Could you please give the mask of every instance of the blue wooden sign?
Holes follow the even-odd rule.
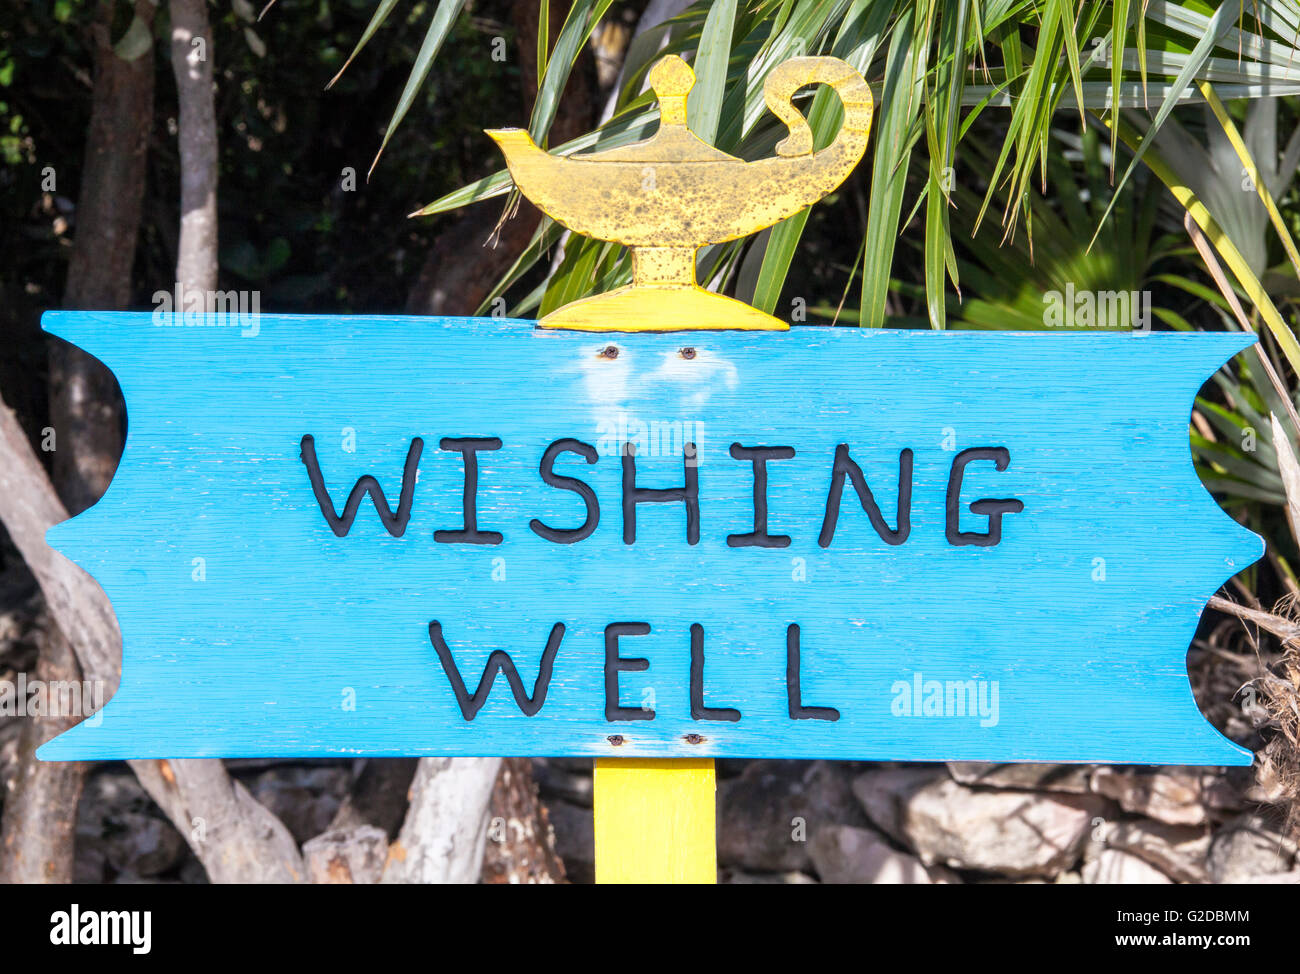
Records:
[[[114,482],[97,506],[49,532],[50,543],[92,573],[112,601],[124,635],[123,681],[100,717],[45,744],[42,758],[379,755],[810,756],[880,760],[1000,760],[1246,765],[1251,757],[1204,721],[1190,691],[1184,658],[1207,597],[1262,553],[1262,542],[1222,512],[1194,474],[1187,441],[1191,400],[1207,377],[1252,338],[1228,334],[1001,334],[801,328],[782,333],[593,334],[539,330],[526,320],[262,315],[254,328],[217,317],[49,312],[44,327],[102,359],[121,381],[130,420],[126,452]]]

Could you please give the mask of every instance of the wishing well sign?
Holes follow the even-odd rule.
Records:
[[[256,339],[229,327],[158,327],[147,314],[48,313],[45,327],[111,365],[123,388],[131,424],[123,463],[101,503],[50,532],[49,542],[95,575],[114,605],[125,638],[123,683],[96,727],[80,726],[44,746],[43,758],[365,754],[835,757],[892,760],[1021,760],[1239,764],[1250,757],[1204,722],[1190,692],[1184,657],[1206,597],[1260,554],[1260,541],[1230,520],[1198,482],[1187,449],[1190,400],[1205,378],[1249,340],[1235,335],[949,334],[846,329],[597,336],[493,319],[264,317]]]
[[[639,307],[650,326],[714,320],[683,257],[704,241],[687,234],[637,255],[638,278],[620,297],[595,299],[555,330],[512,319],[261,316],[256,331],[183,315],[47,313],[44,327],[100,358],[119,377],[129,414],[129,441],[115,481],[97,506],[49,532],[50,543],[92,573],[112,601],[124,635],[123,681],[96,726],[80,725],[42,747],[42,758],[379,755],[733,756],[1246,764],[1251,757],[1204,721],[1190,691],[1184,658],[1207,597],[1261,554],[1261,542],[1221,511],[1194,474],[1188,448],[1188,412],[1200,384],[1251,339],[1229,334],[1009,334],[819,329],[668,332],[634,332]],[[869,117],[843,83],[849,144],[820,178],[832,187],[860,156]],[[665,70],[656,78],[668,134],[684,127],[685,83]],[[654,166],[653,144],[607,162]],[[660,174],[666,194],[692,191]],[[592,335],[607,308],[611,331]]]

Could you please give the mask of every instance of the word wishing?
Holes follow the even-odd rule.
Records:
[[[425,446],[423,438],[413,438],[407,452],[397,504],[394,509],[374,475],[364,475],[353,484],[340,513],[326,484],[311,433],[301,438],[300,457],[307,469],[310,485],[325,521],[337,537],[345,537],[352,528],[363,500],[368,494],[384,527],[394,538],[403,536],[411,520],[419,465]],[[829,483],[817,545],[828,549],[833,542],[846,485],[851,487],[878,537],[890,546],[904,545],[911,531],[913,452],[909,447],[900,451],[894,526],[887,522],[848,444],[838,444],[830,464]],[[645,487],[638,482],[636,445],[626,442],[620,452],[622,539],[629,546],[637,541],[637,508],[644,504],[682,503],[685,514],[685,538],[687,545],[699,544],[702,528],[698,452],[694,443],[685,443],[682,451],[683,481],[680,487]],[[962,531],[959,526],[963,481],[968,465],[978,461],[991,462],[999,473],[1008,469],[1011,454],[1005,446],[968,448],[952,458],[945,499],[945,538],[951,546],[996,546],[1001,542],[1003,515],[1022,512],[1025,504],[1017,498],[981,498],[968,503],[969,512],[987,518],[987,531]],[[575,544],[593,535],[602,520],[595,490],[583,479],[557,474],[553,467],[560,456],[569,452],[596,466],[601,456],[596,447],[573,438],[560,438],[546,446],[539,463],[539,478],[549,486],[579,495],[587,508],[583,523],[559,528],[532,518],[528,527],[538,537],[556,544]],[[480,525],[478,515],[478,485],[481,456],[503,449],[498,437],[443,437],[439,442],[440,449],[462,454],[464,475],[460,507],[462,526],[433,531],[435,543],[497,545],[504,541],[504,532]],[[794,458],[794,447],[732,444],[728,453],[735,460],[751,464],[753,487],[753,529],[725,535],[728,547],[787,548],[792,542],[789,536],[769,533],[768,463]]]

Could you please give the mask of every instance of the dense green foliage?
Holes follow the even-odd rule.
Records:
[[[490,19],[457,22],[451,42],[420,98],[420,124],[403,129],[386,151],[381,173],[367,184],[366,175],[386,118],[420,42],[419,29],[386,29],[335,87],[324,90],[367,21],[371,0],[280,0],[262,20],[251,24],[226,3],[212,8],[221,164],[219,187],[222,285],[263,290],[264,307],[280,310],[399,311],[438,223],[404,219],[424,195],[447,191],[487,170],[491,145],[480,135],[484,118],[518,125],[526,108],[514,64],[493,62],[488,55],[493,36],[510,34],[507,23]],[[0,182],[0,217],[10,229],[3,246],[6,327],[28,328],[39,310],[60,305],[75,212],[89,112],[92,59],[85,32],[95,6],[86,0],[35,0],[0,7],[0,119],[5,166]],[[175,89],[166,44],[165,3],[155,23],[155,120],[134,296],[139,307],[174,277],[178,174],[175,135]],[[55,171],[55,192],[41,190],[46,166]],[[343,190],[345,167],[356,170],[355,192]],[[120,31],[126,31],[130,7],[122,4]]]

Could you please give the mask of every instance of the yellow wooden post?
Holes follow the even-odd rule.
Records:
[[[598,759],[595,766],[594,793],[595,862],[597,883],[712,883],[716,881],[715,799],[715,762],[711,759]]]
[[[717,330],[788,330],[789,324],[746,304],[703,289],[695,279],[695,255],[699,247],[744,237],[799,212],[840,185],[865,152],[874,106],[869,86],[851,65],[832,57],[796,58],[774,67],[763,85],[766,104],[786,125],[790,134],[776,146],[776,157],[751,162],[732,157],[697,138],[687,127],[686,104],[696,77],[685,60],[670,54],[653,67],[648,79],[660,105],[660,126],[653,138],[627,146],[571,157],[554,157],[537,146],[526,131],[513,128],[487,132],[501,148],[516,186],[531,202],[572,231],[631,247],[633,271],[630,285],[569,303],[542,318],[541,327],[602,332]],[[715,804],[716,780],[713,759],[599,759],[596,763],[594,785],[596,882],[712,883],[716,881]],[[831,86],[845,109],[840,131],[830,145],[815,153],[812,130],[792,101],[797,90],[814,82]]]

